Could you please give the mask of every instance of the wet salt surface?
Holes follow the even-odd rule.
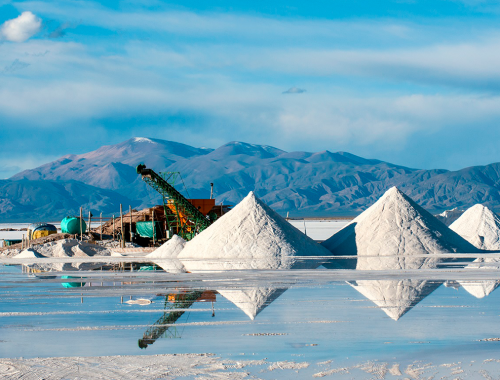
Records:
[[[401,373],[409,378],[426,378],[437,373],[454,378],[468,370],[482,378],[481,371],[498,378],[500,364],[490,359],[500,359],[500,342],[482,340],[500,338],[499,315],[500,292],[494,291],[487,297],[478,300],[463,289],[443,286],[440,279],[429,280],[437,288],[395,322],[386,312],[343,280],[358,281],[363,271],[342,271],[342,281],[334,281],[337,270],[317,270],[320,281],[314,281],[310,271],[296,271],[298,275],[308,274],[307,281],[294,281],[290,276],[279,289],[279,280],[272,281],[272,288],[282,290],[277,298],[270,298],[262,310],[252,321],[244,311],[245,305],[238,306],[219,295],[230,286],[232,291],[246,291],[269,286],[267,278],[255,275],[252,281],[223,280],[223,274],[198,274],[197,281],[173,281],[174,276],[162,272],[134,273],[92,272],[71,272],[87,278],[82,288],[63,288],[61,273],[46,273],[38,275],[22,273],[19,266],[0,266],[0,358],[71,357],[94,357],[124,355],[209,354],[216,355],[205,358],[211,366],[227,361],[231,364],[217,370],[227,375],[237,362],[255,360],[260,363],[240,364],[240,370],[260,378],[280,378],[284,376],[295,378],[392,378],[398,378],[389,371],[396,363]],[[174,303],[164,303],[167,295],[180,293],[206,301],[189,304],[176,303],[182,307],[174,312],[184,312],[177,320],[167,319]],[[160,337],[141,350],[138,343],[157,321],[165,326]],[[131,298],[152,300],[148,305],[131,305],[124,303]],[[484,269],[478,274],[468,269],[472,276],[499,277],[495,272]],[[374,282],[396,278],[384,271]],[[140,363],[140,359],[135,357],[127,363]],[[333,277],[328,281],[323,280],[329,273]],[[169,281],[162,281],[160,276],[168,276]],[[274,271],[274,277],[279,277],[281,271]],[[182,375],[197,377],[181,371]],[[441,272],[453,273],[452,269]]]
[[[482,254],[463,254],[458,261],[439,264],[436,269],[388,270],[255,270],[174,274],[147,271],[143,272],[73,271],[32,274],[22,273],[20,265],[6,266],[0,264],[0,359],[0,378],[91,378],[113,378],[251,379],[302,378],[358,379],[499,378],[500,372],[499,289],[480,300],[458,285],[464,281],[488,282],[500,280],[498,268],[462,268]],[[348,221],[306,221],[307,234],[313,239],[323,240],[344,226]],[[147,258],[106,258],[106,262],[148,262]],[[51,258],[55,263],[94,260],[93,258]],[[64,288],[61,283],[84,281],[84,287]],[[130,299],[152,301],[142,305],[125,303]],[[304,230],[302,221],[291,221],[298,228]],[[65,280],[62,276],[83,277]],[[443,260],[455,255],[443,254]]]

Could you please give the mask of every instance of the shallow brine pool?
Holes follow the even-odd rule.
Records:
[[[489,291],[496,286],[496,269],[464,270],[454,266],[420,272],[333,270],[243,271],[229,274],[222,272],[174,275],[160,271],[110,271],[23,273],[21,266],[2,266],[0,270],[0,357],[0,376],[18,378],[21,373],[45,373],[45,378],[91,378],[98,375],[109,378],[142,376],[148,378],[364,378],[396,379],[461,378],[498,378],[500,371],[499,291]]]

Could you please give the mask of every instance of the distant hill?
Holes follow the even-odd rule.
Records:
[[[128,206],[133,201],[113,191],[90,186],[78,181],[27,180],[13,181],[9,180],[0,180],[0,222],[19,221],[33,222],[40,221],[59,221],[67,215],[78,215],[80,206],[84,208],[86,217],[90,209],[96,218],[101,211],[104,215],[118,212],[120,203]]]
[[[433,212],[456,207],[464,209],[480,202],[495,210],[500,210],[500,163],[467,168],[458,171],[413,169],[374,159],[367,159],[344,152],[287,152],[273,147],[239,142],[230,142],[216,149],[200,148],[165,140],[142,138],[133,138],[119,144],[104,146],[95,151],[79,155],[67,155],[53,162],[17,174],[8,180],[0,181],[0,217],[1,221],[43,219],[76,212],[80,204],[92,210],[94,214],[116,212],[120,203],[138,208],[161,202],[159,196],[143,182],[134,169],[140,162],[158,171],[181,171],[183,181],[175,185],[186,195],[184,183],[192,199],[209,197],[210,183],[214,182],[214,190],[217,203],[235,204],[252,191],[278,212],[295,216],[319,216],[356,215],[371,205],[390,187],[397,186],[422,206]],[[52,192],[58,196],[43,196],[44,192]]]

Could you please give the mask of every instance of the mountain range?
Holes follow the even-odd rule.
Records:
[[[136,137],[115,145],[104,146],[94,151],[78,155],[66,155],[55,161],[21,172],[6,180],[0,180],[0,221],[22,221],[57,220],[69,214],[77,214],[80,206],[96,215],[117,213],[120,204],[140,208],[162,203],[159,195],[142,181],[135,168],[140,162],[157,171],[181,173],[182,180],[176,182],[175,187],[189,198],[208,198],[210,194],[210,183],[214,183],[214,192],[217,204],[236,204],[251,191],[279,213],[294,216],[354,216],[370,206],[390,187],[396,186],[422,206],[432,212],[458,207],[465,209],[479,202],[494,210],[500,210],[500,163],[471,167],[455,171],[414,169],[374,159],[368,159],[344,152],[287,152],[270,146],[250,144],[242,142],[230,142],[216,149],[198,148],[175,142],[157,139]]]

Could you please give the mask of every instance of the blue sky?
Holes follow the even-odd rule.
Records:
[[[377,158],[412,167],[454,169],[500,161],[500,25],[500,4],[487,1],[255,1],[251,2],[207,1],[162,2],[158,1],[0,1],[0,178],[6,178],[25,168],[34,167],[69,153],[81,153],[138,136],[162,138],[199,146],[216,147],[233,140],[272,145],[285,150],[346,151],[368,158]],[[285,93],[290,88],[305,90]]]

